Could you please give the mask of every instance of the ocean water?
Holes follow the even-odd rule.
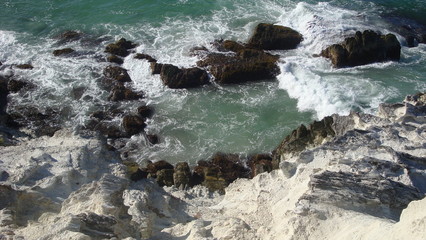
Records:
[[[298,126],[334,113],[347,114],[351,111],[373,112],[381,102],[400,102],[406,95],[426,90],[426,46],[422,44],[413,48],[407,48],[403,37],[396,35],[403,46],[401,62],[378,63],[354,68],[334,69],[328,60],[311,56],[331,44],[339,42],[356,31],[371,29],[385,33],[393,32],[393,27],[386,21],[387,17],[411,18],[421,24],[426,24],[424,0],[377,0],[373,1],[361,0],[300,1],[292,0],[237,0],[233,1],[169,0],[124,0],[120,1],[82,0],[67,1],[61,0],[32,1],[28,0],[11,1],[1,0],[0,5],[0,62],[4,63],[0,68],[0,74],[12,74],[33,83],[38,87],[30,92],[10,94],[9,109],[21,105],[35,106],[42,110],[48,108],[61,109],[63,127],[78,128],[88,123],[90,113],[113,106],[107,99],[108,93],[99,86],[99,80],[106,65],[104,49],[105,45],[123,37],[139,44],[135,52],[150,54],[161,62],[185,67],[194,66],[198,58],[190,55],[190,49],[196,46],[207,46],[216,39],[248,40],[255,26],[262,21],[291,27],[303,34],[304,40],[297,49],[289,51],[274,51],[280,58],[281,74],[274,79],[238,85],[213,85],[191,90],[173,90],[162,86],[159,76],[151,75],[147,61],[133,59],[133,54],[125,58],[123,67],[127,69],[133,81],[131,87],[145,92],[146,98],[140,101],[122,102],[118,107],[128,112],[134,111],[141,103],[155,107],[155,115],[149,120],[147,132],[160,136],[160,144],[148,145],[141,135],[133,136],[125,147],[136,161],[149,160],[187,161],[191,163],[207,158],[217,151],[247,154],[272,151],[286,135]],[[82,31],[88,40],[58,45],[57,36],[67,30]],[[53,57],[52,50],[65,47],[76,49],[80,54],[75,57]],[[9,66],[21,63],[32,63],[34,70],[20,70]],[[84,87],[85,91],[82,98],[77,100],[72,97],[72,89]]]

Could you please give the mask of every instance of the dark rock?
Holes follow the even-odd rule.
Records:
[[[66,31],[61,34],[60,33],[59,38],[58,36],[60,42],[58,43],[62,44],[68,42],[76,41],[82,38],[83,34],[79,32],[75,31]]]
[[[20,69],[30,70],[34,68],[31,64],[19,64],[15,66]]]
[[[151,62],[151,64],[150,65],[152,74],[160,74],[161,72],[161,70],[163,66],[163,64],[160,64],[155,62]]]
[[[162,160],[156,162],[152,162],[148,163],[147,168],[146,166],[146,171],[151,174],[156,175],[157,171],[164,169],[174,169],[173,165],[172,165],[166,161]]]
[[[143,54],[139,53],[135,55],[134,58],[136,59],[147,60],[149,62],[154,62],[154,63],[158,61],[151,56],[147,54]]]
[[[8,82],[7,87],[8,91],[11,92],[15,93],[19,91],[28,85],[28,82],[20,80],[12,79],[11,78]]]
[[[221,152],[217,153],[212,157],[211,162],[213,165],[218,166],[224,178],[229,184],[238,178],[248,178],[249,174],[249,169],[245,168],[238,155],[236,154],[228,154],[220,153]]]
[[[269,154],[257,154],[249,157],[248,161],[248,165],[251,171],[251,178],[252,178],[261,173],[267,172],[271,172],[273,170],[272,165],[272,156]]]
[[[37,137],[46,135],[49,136],[53,136],[54,133],[61,128],[60,123],[59,112],[50,108],[41,111],[41,110],[36,107],[32,106],[15,106],[9,113],[8,124],[12,127],[25,127],[32,130]]]
[[[242,50],[246,48],[246,46],[242,43],[230,40],[217,40],[213,42],[213,46],[219,51],[224,52],[228,51],[237,52]],[[207,51],[207,49],[204,50]]]
[[[82,223],[80,229],[81,232],[95,239],[101,239],[108,238],[108,239],[116,237],[114,233],[114,225],[117,224],[117,220],[113,216],[98,215],[94,213],[88,212],[90,213],[82,213],[77,215],[81,222]]]
[[[193,180],[196,183],[201,181],[201,184],[205,186],[212,191],[219,191],[220,193],[224,193],[224,188],[234,181],[238,178],[248,178],[250,174],[250,170],[246,168],[239,158],[239,156],[235,154],[216,153],[209,161],[199,161],[194,169]]]
[[[243,82],[260,80],[271,79],[278,75],[280,72],[279,68],[276,63],[279,57],[264,52],[260,50],[252,49],[243,49],[234,54],[209,53],[207,57],[197,63],[201,67],[207,67],[211,73],[215,77],[215,81],[222,84],[235,83],[243,83]]]
[[[274,169],[278,169],[281,159],[281,155],[286,153],[299,152],[304,150],[308,147],[318,145],[324,142],[324,140],[334,137],[335,133],[333,129],[333,117],[326,117],[320,121],[315,121],[306,128],[303,124],[286,137],[274,151],[272,164]]]
[[[138,168],[135,172],[130,175],[130,179],[133,181],[138,181],[144,179],[146,179],[148,175],[148,172],[142,170]]]
[[[110,122],[101,121],[97,120],[91,120],[87,125],[86,123],[86,128],[89,129],[96,131],[105,136],[108,138],[116,139],[119,138],[128,137],[128,134],[122,131],[119,127],[114,124]]]
[[[75,50],[71,48],[65,48],[63,49],[58,49],[53,51],[53,55],[56,56],[68,55],[75,52]]]
[[[152,117],[152,116],[154,113],[154,109],[151,107],[147,106],[143,105],[145,106],[141,106],[137,108],[137,111],[140,116],[144,118],[148,118]]]
[[[121,84],[116,84],[112,89],[110,93],[110,95],[108,99],[111,101],[117,101],[132,100],[136,100],[144,97],[142,93],[135,92]]]
[[[346,38],[343,43],[330,46],[321,52],[321,56],[331,59],[332,62],[335,67],[342,67],[363,65],[376,62],[390,61],[398,61],[400,58],[400,51],[401,47],[394,34],[380,35],[370,30],[367,30],[362,33],[358,31],[354,37]]]
[[[297,47],[297,46],[303,39],[302,35],[296,31],[290,28],[282,26],[263,23],[257,24],[257,26],[252,37],[249,39],[248,46],[255,48],[267,50],[284,50],[293,49]]]
[[[211,192],[217,191],[221,194],[225,194],[225,188],[230,184],[224,179],[223,175],[218,166],[213,166],[211,167],[207,167],[203,168],[203,179],[202,185],[208,188]]]
[[[123,62],[123,59],[115,55],[111,55],[107,57],[107,61],[110,62],[115,63],[120,65],[123,64],[124,60]]]
[[[149,143],[154,145],[159,143],[159,139],[157,135],[153,134],[149,134],[147,135],[146,136],[146,137]]]
[[[130,82],[131,80],[131,79],[126,70],[123,68],[116,66],[109,66],[104,69],[103,73],[105,77],[113,81],[124,83],[125,82]]]
[[[156,172],[156,181],[161,187],[166,186],[170,187],[174,185],[174,181],[173,177],[174,171],[173,169],[163,169]]]
[[[0,185],[0,209],[2,209],[10,207],[15,204],[16,204],[17,192],[11,186],[5,185]]]
[[[168,86],[170,88],[192,88],[201,86],[209,83],[209,79],[208,75],[206,71],[195,67],[193,68],[183,68],[181,69],[173,65],[169,64],[164,64],[161,69],[160,76],[162,80],[164,85]]]
[[[426,26],[414,20],[400,17],[385,17],[387,18],[383,18],[390,23],[392,28],[391,30],[397,33],[405,38],[407,42],[407,46],[410,47],[415,47],[420,43],[426,43]]]
[[[118,56],[125,57],[130,54],[128,50],[133,48],[137,46],[136,45],[130,41],[125,40],[127,39],[122,38],[121,39],[114,43],[112,43],[106,46],[106,48],[105,52],[113,54]]]
[[[5,112],[7,103],[7,95],[9,94],[8,85],[8,79],[2,76],[0,76],[0,116],[2,116],[6,114]]]
[[[174,171],[173,177],[175,186],[180,189],[185,189],[189,186],[191,178],[191,173],[190,168],[187,162],[180,162],[176,164]]]
[[[130,136],[133,135],[137,134],[143,131],[146,126],[146,125],[143,118],[140,117],[135,115],[125,115],[123,119],[123,125],[125,132],[129,134]]]

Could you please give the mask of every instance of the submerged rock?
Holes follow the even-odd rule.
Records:
[[[14,93],[18,92],[23,89],[26,88],[31,87],[31,84],[29,82],[21,80],[14,79],[10,79],[8,82],[7,87],[8,91]]]
[[[282,26],[263,23],[259,23],[256,28],[253,35],[248,42],[249,47],[267,50],[283,50],[294,49],[303,39],[302,35],[296,31],[290,28]]]
[[[179,68],[173,65],[169,64],[163,64],[161,68],[160,76],[163,84],[171,88],[177,89],[178,88],[193,88],[202,86],[209,83],[209,79],[208,75],[206,71],[196,67],[192,68]]]
[[[17,68],[26,70],[30,70],[34,68],[31,64],[19,64],[14,66]]]
[[[152,117],[152,116],[154,113],[154,109],[152,107],[143,105],[143,106],[138,107],[137,110],[138,114],[142,117],[144,118],[148,118]]]
[[[69,42],[80,40],[83,36],[84,35],[80,32],[69,30],[71,31],[66,31],[62,33],[58,36],[59,40],[59,43],[62,44]]]
[[[332,63],[335,67],[349,67],[368,64],[376,62],[391,61],[398,61],[400,58],[400,53],[401,47],[395,35],[391,34],[384,35],[380,35],[370,30],[367,30],[362,33],[358,31],[354,37],[346,38],[344,42],[340,44],[335,44],[326,48],[326,49],[321,52],[321,56],[331,59]]]
[[[56,56],[60,56],[67,55],[71,54],[75,52],[75,50],[71,48],[65,48],[63,49],[58,49],[53,51],[53,55]]]

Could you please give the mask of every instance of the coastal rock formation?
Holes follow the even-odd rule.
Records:
[[[207,72],[199,68],[193,67],[195,68],[179,68],[173,65],[169,64],[162,64],[161,67],[160,76],[163,84],[171,88],[177,89],[178,88],[192,88],[201,86],[209,83],[209,78]]]
[[[197,63],[198,66],[207,68],[212,75],[213,75],[216,82],[221,84],[242,83],[249,81],[254,81],[258,80],[271,79],[278,75],[280,71],[276,63],[280,57],[272,55],[261,50],[244,48],[235,53],[208,53],[206,57],[205,57]],[[236,50],[240,47],[230,46],[230,49]]]
[[[248,47],[269,50],[284,50],[295,49],[298,45],[303,39],[302,35],[296,31],[290,28],[282,26],[263,23],[259,23],[256,27],[253,35],[248,42]]]
[[[105,68],[103,72],[104,76],[111,82],[118,82],[122,83],[127,82],[131,82],[131,79],[126,69],[116,66],[109,66]]]
[[[250,157],[250,162],[266,171],[257,175],[252,179],[243,178],[250,173],[237,155],[218,153],[207,161],[200,161],[196,173],[201,173],[203,185],[186,188],[197,175],[190,176],[188,164],[180,163],[175,167],[164,161],[149,163],[142,169],[137,163],[122,162],[116,153],[108,151],[105,139],[93,133],[79,136],[67,130],[59,130],[52,136],[21,140],[16,146],[0,147],[0,236],[30,239],[98,239],[111,238],[126,239],[303,239],[422,239],[426,233],[426,202],[424,198],[426,193],[426,93],[407,97],[403,104],[384,104],[380,106],[377,116],[353,112],[347,116],[334,115],[305,127],[301,126],[281,143],[272,156],[274,160],[279,158],[278,169],[268,172],[272,163],[271,156],[262,154]],[[224,188],[223,195],[209,191],[207,187]],[[228,187],[228,180],[234,180]]]
[[[350,67],[378,62],[389,61],[398,61],[400,58],[400,53],[401,47],[395,35],[391,34],[384,35],[380,35],[370,30],[367,30],[362,33],[358,31],[354,37],[346,38],[343,43],[331,45],[321,52],[321,56],[331,59],[332,64],[336,67]]]
[[[122,38],[117,41],[106,46],[105,51],[105,52],[122,57],[125,57],[130,54],[129,50],[135,48],[136,46],[137,45],[130,41],[129,41],[124,38]]]

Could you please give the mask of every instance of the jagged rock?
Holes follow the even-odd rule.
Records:
[[[21,69],[30,70],[34,68],[31,64],[19,64],[14,66],[18,67],[17,68]]]
[[[252,49],[243,49],[234,54],[210,53],[203,59],[197,63],[198,66],[207,68],[215,78],[215,81],[221,84],[238,83],[244,83],[242,82],[270,79],[278,75],[280,71],[276,63],[279,57],[264,52],[260,50]]]
[[[115,55],[110,55],[107,57],[107,61],[110,62],[115,63],[120,65],[123,64],[124,60],[123,62],[123,59]]]
[[[151,56],[147,54],[143,54],[139,53],[135,55],[134,58],[136,59],[147,60],[148,62],[152,62],[154,63],[158,61]]]
[[[209,79],[208,75],[206,71],[196,67],[192,68],[179,68],[173,65],[169,64],[164,64],[161,69],[160,76],[162,81],[164,85],[168,86],[170,88],[193,88],[202,86],[209,83]]]
[[[68,55],[75,52],[75,50],[71,48],[66,48],[62,49],[58,49],[53,51],[53,55],[55,56],[59,56]]]
[[[136,47],[136,44],[135,44],[130,41],[125,40],[127,39],[122,38],[121,39],[114,43],[112,43],[106,46],[106,48],[105,52],[113,54],[118,56],[125,57],[128,55],[129,55],[129,49],[132,49]]]
[[[163,66],[163,64],[160,64],[155,62],[151,62],[150,67],[151,67],[151,71],[153,75],[156,74],[160,74],[161,72],[161,70]]]
[[[251,171],[251,178],[252,178],[261,173],[267,172],[271,172],[273,168],[272,167],[272,156],[269,154],[256,154],[256,155],[249,157],[248,161],[247,163]]]
[[[144,179],[146,179],[148,176],[148,172],[142,170],[138,168],[135,172],[130,175],[130,179],[133,181],[138,181]]]
[[[349,67],[368,64],[370,63],[388,61],[398,61],[400,58],[400,52],[401,46],[394,34],[380,35],[370,30],[367,30],[362,33],[358,31],[354,37],[346,38],[344,42],[340,44],[335,44],[327,48],[321,52],[321,56],[331,59],[332,63],[335,67]]]
[[[156,181],[161,187],[166,186],[170,187],[174,185],[174,178],[173,180],[174,173],[174,169],[162,169],[156,172]]]
[[[281,155],[286,154],[296,153],[301,151],[311,146],[315,146],[321,144],[325,141],[335,136],[335,132],[332,126],[333,124],[333,117],[326,117],[320,121],[315,121],[306,128],[303,124],[286,137],[274,151],[272,164],[274,169],[278,168],[280,162],[284,159],[281,159]]]
[[[110,93],[110,95],[108,99],[111,101],[117,101],[132,100],[136,100],[142,98],[143,98],[143,94],[138,92],[135,92],[121,84],[116,84],[112,89]]]
[[[137,111],[140,116],[144,118],[148,118],[152,117],[152,116],[154,113],[154,109],[151,107],[147,106],[143,105],[145,106],[141,106],[137,108]]]
[[[137,134],[143,131],[146,126],[146,124],[144,121],[144,119],[138,116],[134,115],[127,115],[123,117],[123,125],[124,129],[130,136],[133,135]]]
[[[177,188],[181,189],[185,189],[188,187],[191,180],[191,172],[189,166],[187,162],[181,162],[177,163],[174,169],[173,180],[174,180],[174,184]]]
[[[218,191],[224,194],[224,188],[234,181],[238,178],[248,178],[250,170],[245,168],[238,155],[236,154],[225,154],[219,152],[214,155],[209,161],[198,161],[198,165],[194,169],[194,182],[198,178],[202,185],[206,186],[209,190],[214,191]]]
[[[104,69],[103,73],[106,78],[114,82],[114,81],[122,83],[126,82],[130,82],[131,80],[130,76],[128,74],[126,69],[116,66],[109,66]]]
[[[166,169],[174,169],[173,165],[172,165],[166,161],[162,160],[154,162],[149,162],[145,170],[150,174],[152,175],[150,176],[156,178],[156,174],[159,170]]]
[[[249,39],[248,46],[255,48],[267,50],[284,50],[293,49],[297,47],[297,46],[303,39],[302,35],[296,31],[290,28],[282,26],[263,23],[257,24],[257,26],[252,37]]]

